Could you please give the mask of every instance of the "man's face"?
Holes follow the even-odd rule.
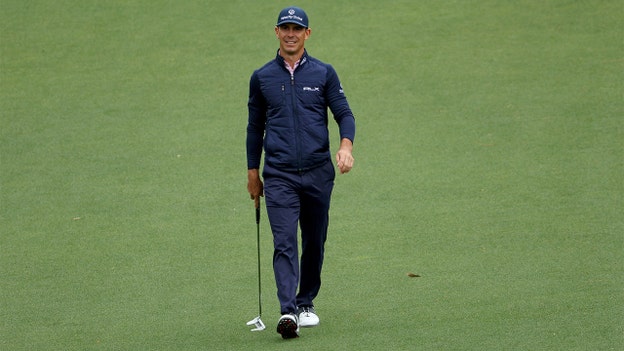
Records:
[[[275,30],[277,37],[280,42],[280,51],[289,55],[297,55],[303,53],[305,40],[309,38],[311,32],[310,29],[293,23],[285,23],[275,28]]]

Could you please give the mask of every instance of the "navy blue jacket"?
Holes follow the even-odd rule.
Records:
[[[340,138],[355,139],[355,121],[337,75],[333,67],[310,56],[305,52],[292,76],[286,67],[284,59],[278,54],[275,58],[253,73],[251,77],[248,105],[249,112],[246,141],[248,169],[259,169],[263,145],[265,152],[265,163],[285,171],[303,171],[317,167],[331,160],[328,125],[328,106],[331,111],[339,127]]]

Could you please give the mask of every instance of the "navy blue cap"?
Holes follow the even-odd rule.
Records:
[[[308,19],[307,15],[304,10],[298,7],[288,7],[283,9],[280,13],[278,17],[276,27],[286,23],[292,23],[297,24],[306,28],[308,28]]]

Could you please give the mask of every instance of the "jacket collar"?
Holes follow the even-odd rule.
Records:
[[[304,49],[304,52],[301,58],[300,57],[299,66],[300,66],[304,65],[308,60],[309,57],[306,49]],[[285,63],[285,59],[279,54],[280,50],[279,49],[277,50],[276,59],[281,66],[284,67]]]

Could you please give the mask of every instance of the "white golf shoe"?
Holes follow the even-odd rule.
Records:
[[[298,310],[299,322],[299,326],[304,327],[311,327],[318,326],[320,322],[318,315],[317,315],[313,306],[308,306],[304,307],[299,307]]]
[[[285,314],[281,316],[278,322],[277,328],[277,332],[281,335],[283,339],[288,339],[295,338],[299,337],[299,325],[297,319],[297,315],[293,314]]]

